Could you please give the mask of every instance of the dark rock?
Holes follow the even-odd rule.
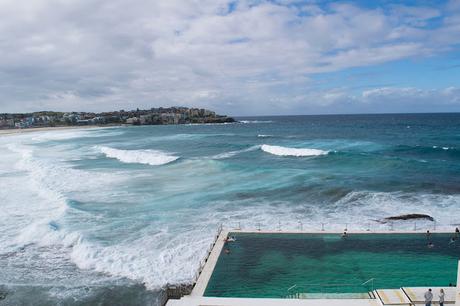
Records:
[[[7,292],[5,287],[4,286],[0,286],[0,301],[6,299],[7,295]]]
[[[400,220],[414,220],[421,219],[425,220],[434,221],[434,218],[428,215],[424,214],[407,214],[403,215],[388,217],[383,219],[389,221]]]

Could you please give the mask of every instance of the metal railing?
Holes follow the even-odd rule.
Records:
[[[225,224],[225,229],[229,230],[246,231],[261,231],[280,232],[284,231],[301,232],[341,232],[345,231],[356,232],[424,232],[428,231],[433,232],[450,232],[454,233],[455,228],[460,226],[460,222],[440,223],[436,221],[425,221],[421,220],[411,221],[398,221],[374,222],[357,223],[323,222],[305,222],[301,220],[293,221],[288,221],[284,223],[280,220],[275,223],[249,222],[245,223],[241,221],[233,222],[229,222]]]
[[[204,259],[200,261],[199,267],[193,279],[193,283],[195,284],[198,280],[198,279],[202,272],[216,243],[220,235],[224,228],[222,223],[221,223],[218,228],[215,235],[214,236],[213,241],[208,247]]]
[[[332,298],[364,299],[376,299],[373,293],[374,289],[374,278],[372,278],[360,284],[345,284],[341,283],[337,284],[332,283],[328,284],[300,284],[302,285],[295,284],[287,289],[286,298],[293,299],[315,299],[319,298],[323,299]]]

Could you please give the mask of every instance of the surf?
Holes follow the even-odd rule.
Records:
[[[261,150],[272,155],[283,156],[305,157],[314,156],[326,155],[330,152],[329,151],[319,150],[320,149],[302,148],[294,148],[278,146],[264,144],[261,146]]]
[[[164,165],[175,161],[180,158],[178,157],[162,151],[149,149],[147,150],[125,150],[112,148],[110,147],[101,146],[97,147],[101,153],[103,153],[106,157],[116,159],[124,163],[130,163],[145,164],[155,166]]]

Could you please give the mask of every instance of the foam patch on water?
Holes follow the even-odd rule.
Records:
[[[248,124],[252,124],[269,123],[273,123],[273,121],[269,120],[240,120],[239,123]]]
[[[268,138],[275,137],[273,135],[263,134],[258,134],[257,137],[262,138]]]
[[[230,158],[236,155],[243,153],[254,151],[259,149],[261,147],[258,145],[254,146],[252,146],[248,148],[245,149],[232,151],[223,153],[213,156],[213,159],[223,159]]]
[[[261,146],[261,150],[268,153],[279,156],[288,156],[303,157],[314,156],[325,155],[329,153],[329,151],[325,151],[317,149],[303,148],[292,148],[279,146],[267,145],[265,144]]]
[[[158,289],[169,283],[191,283],[195,276],[199,263],[203,258],[215,228],[198,228],[176,233],[168,231],[166,227],[162,226],[163,230],[147,235],[139,235],[131,240],[118,244],[105,246],[89,241],[82,241],[72,248],[71,259],[80,269],[88,269],[110,274],[111,275],[125,277],[143,283],[150,289]]]
[[[48,245],[56,243],[62,243],[66,245],[70,245],[75,241],[76,237],[66,237],[67,235],[57,230],[55,220],[61,217],[65,212],[67,208],[65,197],[58,191],[54,188],[50,188],[48,177],[47,167],[33,158],[33,150],[29,147],[11,144],[7,146],[11,151],[20,154],[20,160],[14,165],[17,169],[28,173],[27,177],[20,176],[21,186],[26,185],[27,191],[21,191],[30,197],[22,200],[26,203],[16,203],[15,215],[11,216],[16,222],[20,222],[24,224],[22,228],[9,243],[18,246],[26,245],[30,243],[38,243],[42,245]],[[25,214],[28,220],[22,220],[22,218],[18,218],[18,214]],[[32,203],[30,196],[32,195]],[[10,210],[9,214],[13,213]]]
[[[98,149],[109,158],[114,158],[124,163],[133,163],[146,164],[154,166],[162,165],[170,163],[178,159],[179,157],[161,151],[155,150],[124,150],[118,149],[102,146],[98,147]]]
[[[63,229],[60,221],[66,214],[69,207],[67,193],[77,193],[83,198],[91,195],[87,191],[96,188],[102,191],[116,182],[125,180],[123,175],[118,176],[116,172],[110,173],[101,173],[97,175],[81,170],[74,169],[58,161],[54,154],[51,162],[44,158],[35,157],[34,147],[20,143],[11,143],[6,146],[10,152],[15,153],[16,159],[11,167],[16,175],[5,179],[5,187],[0,194],[8,195],[4,203],[1,215],[5,214],[5,225],[8,229],[8,243],[0,243],[0,247],[23,246],[32,243],[36,243],[40,245],[47,245],[58,244],[71,247],[80,237],[80,233]]]
[[[438,149],[439,148],[443,150],[447,150],[452,149],[454,148],[446,147],[441,147],[434,145],[436,146],[431,147],[434,149]]]

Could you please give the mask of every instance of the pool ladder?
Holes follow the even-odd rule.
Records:
[[[308,293],[305,287],[319,287],[321,290],[321,295],[326,294],[322,291],[326,287],[363,287],[370,284],[370,288],[367,289],[367,294],[371,300],[376,298],[374,291],[374,282],[375,278],[371,278],[359,285],[353,284],[326,284],[328,285],[320,284],[310,284],[299,286],[295,284],[288,288],[286,297],[293,299],[306,299]],[[336,292],[339,293],[341,292]]]

